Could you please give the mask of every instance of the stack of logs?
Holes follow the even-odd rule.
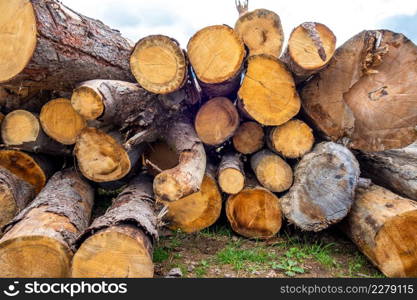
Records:
[[[0,165],[0,221],[4,234],[0,241],[0,277],[153,277],[152,249],[158,240],[158,228],[162,223],[187,233],[197,232],[214,224],[224,210],[231,227],[237,234],[253,239],[270,239],[280,231],[284,219],[304,231],[318,232],[336,223],[378,268],[388,276],[417,276],[417,202],[417,146],[417,123],[417,47],[403,35],[383,30],[361,32],[336,50],[336,39],[331,30],[323,24],[308,22],[296,27],[290,35],[287,48],[281,56],[284,36],[279,15],[263,8],[248,12],[247,6],[237,5],[240,16],[234,28],[223,25],[209,26],[195,33],[184,51],[174,39],[161,35],[146,36],[134,45],[104,24],[76,13],[55,0],[0,0],[0,99],[2,110]],[[95,192],[97,187],[122,190],[105,214],[90,222]]]

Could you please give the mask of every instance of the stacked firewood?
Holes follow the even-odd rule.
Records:
[[[417,145],[412,143],[417,139],[417,67],[417,47],[403,35],[384,30],[361,32],[336,50],[336,37],[326,25],[312,22],[303,23],[292,31],[284,52],[284,36],[279,15],[263,8],[249,12],[246,5],[237,5],[240,15],[234,28],[224,25],[210,26],[195,32],[184,51],[176,40],[162,35],[148,36],[133,44],[99,21],[78,14],[55,0],[0,0],[1,19],[0,34],[0,100],[2,111],[0,166],[0,221],[4,234],[0,241],[0,277],[153,277],[152,252],[162,225],[188,233],[197,232],[214,224],[224,211],[231,228],[238,234],[251,239],[270,239],[279,232],[284,220],[305,231],[317,232],[337,224],[382,272],[389,276],[417,276],[417,202]],[[90,221],[97,187],[122,190],[104,215]]]

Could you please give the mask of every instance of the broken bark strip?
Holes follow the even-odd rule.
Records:
[[[187,48],[189,59],[204,94],[209,98],[233,95],[239,88],[243,63],[246,53],[243,43],[231,27],[225,25],[216,25],[206,27],[197,32],[189,41]]]
[[[242,162],[239,155],[234,153],[229,153],[224,155],[219,165],[217,174],[219,186],[224,193],[231,194],[236,194],[240,192],[244,188],[245,184],[245,175]]]
[[[334,57],[326,69],[307,83],[301,92],[304,110],[317,128],[321,130],[330,140],[343,142],[352,148],[371,152],[402,148],[407,146],[417,140],[417,132],[415,128],[417,124],[417,87],[414,82],[417,75],[417,46],[404,36],[387,30],[363,31],[349,40],[337,50]]]
[[[291,73],[287,69],[283,63],[274,57],[269,55],[255,55],[248,58],[248,67],[242,85],[239,90],[238,94],[242,110],[250,117],[263,125],[270,126],[277,126],[285,123],[295,116],[300,111],[301,102],[295,87],[295,83]]]
[[[280,17],[275,13],[269,10],[263,9],[257,9],[251,12],[247,12],[242,14],[236,23],[234,29],[238,35],[249,49],[249,55],[267,54],[279,58],[281,54],[284,42],[284,34],[281,23]]]
[[[151,179],[143,174],[134,178],[114,201],[104,215],[95,219],[91,226],[80,236],[76,242],[78,249],[74,256],[71,273],[72,277],[93,278],[117,278],[128,277],[132,278],[145,277],[153,277],[154,269],[152,258],[153,246],[158,239],[157,224],[157,217],[154,210],[154,200]]]
[[[233,144],[235,149],[239,152],[246,155],[255,153],[263,148],[265,142],[264,139],[264,132],[262,126],[256,122],[245,122],[241,124],[235,133],[233,137]]]
[[[70,148],[52,139],[43,132],[40,121],[37,115],[25,110],[16,110],[6,115],[1,125],[1,133],[4,144],[9,147],[30,152],[54,155],[59,155],[70,156],[72,152]]]
[[[362,152],[357,155],[357,157],[361,165],[363,176],[371,178],[374,183],[390,189],[396,193],[417,201],[417,143],[414,143],[405,148],[389,150],[381,152]]]
[[[18,277],[58,278],[69,277],[72,254],[71,247],[76,238],[88,225],[93,204],[94,191],[85,181],[83,181],[74,170],[68,169],[57,173],[49,180],[46,186],[30,205],[26,208],[5,227],[5,234],[0,241],[0,277]]]
[[[370,260],[378,268],[388,277],[417,277],[417,203],[409,199],[401,197],[377,185],[373,185],[367,188],[359,188],[356,194],[356,198],[351,211],[346,219],[341,224],[341,228]]]
[[[154,182],[154,187],[155,197],[167,201],[174,201],[199,191],[204,175],[206,167],[206,155],[203,144],[197,135],[192,125],[187,121],[178,121],[172,125],[164,135],[164,140],[171,148],[175,150],[179,157],[179,164],[175,167],[171,169],[165,170],[156,176]]]
[[[12,220],[16,215],[18,213],[25,208],[28,203],[35,197],[35,191],[33,186],[25,181],[16,176],[3,167],[0,167],[0,208],[1,206],[0,215],[0,228],[1,228]]]
[[[8,170],[16,176],[32,185],[35,189],[35,193],[38,194],[46,184],[47,180],[58,170],[62,167],[62,162],[58,159],[38,154],[31,154],[15,150],[0,150],[0,166]]]
[[[357,186],[360,173],[359,164],[354,156],[348,149],[341,145],[330,142],[326,142],[317,145],[312,152],[304,156],[296,168],[294,176],[295,178],[294,183],[290,190],[281,200],[281,206],[284,213],[289,222],[306,231],[313,231],[318,232],[343,219],[348,213],[354,201],[355,190]]]
[[[99,21],[85,17],[71,10],[56,0],[18,0],[14,1],[2,1],[0,8],[3,14],[3,20],[1,28],[2,44],[9,47],[3,47],[0,57],[0,84],[17,87],[29,87],[33,86],[49,90],[72,90],[78,82],[99,78],[132,81],[133,77],[129,70],[129,57],[133,46],[116,31],[111,29]]]
[[[203,143],[213,146],[217,146],[228,140],[234,134],[238,127],[240,122],[239,115],[236,108],[230,100],[224,97],[216,97],[205,103],[199,110],[196,116],[194,124],[196,132]]]

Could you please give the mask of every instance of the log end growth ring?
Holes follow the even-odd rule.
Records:
[[[21,145],[24,143],[35,142],[39,134],[40,126],[38,119],[31,113],[27,111],[23,110],[16,110],[8,114],[7,114],[2,123],[2,137],[5,144],[11,146]]]
[[[87,86],[82,86],[75,89],[72,95],[71,99],[71,103],[76,112],[77,112],[83,117],[87,120],[95,120],[99,118],[103,113],[105,108],[103,102],[101,94],[94,89]]]

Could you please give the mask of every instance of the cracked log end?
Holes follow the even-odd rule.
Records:
[[[232,28],[225,25],[214,25],[202,29],[195,34],[190,40],[187,47],[188,56],[198,79],[205,83],[210,84],[222,83],[234,77],[240,70],[246,54],[244,44]]]
[[[9,146],[16,146],[21,145],[25,143],[35,142],[39,135],[39,132],[41,128],[38,118],[30,112],[23,110],[16,110],[8,114],[7,114],[3,121],[1,130],[2,138],[5,144]]]
[[[199,110],[195,119],[195,129],[199,138],[204,144],[216,146],[221,144],[230,138],[238,128],[240,119],[236,108],[229,99],[222,97],[218,97],[212,99],[204,104]]]
[[[252,154],[262,149],[264,145],[264,132],[262,126],[256,122],[248,121],[250,122],[245,122],[241,124],[235,133],[233,137],[233,144],[235,149],[239,152],[246,155],[248,154]]]
[[[74,90],[71,99],[71,103],[75,111],[79,113],[83,117],[87,120],[95,120],[99,118],[103,114],[105,107],[103,102],[103,98],[100,92],[96,89],[87,85],[82,85]]]
[[[76,112],[72,106],[70,100],[62,98],[57,98],[59,99],[52,100],[43,106],[40,115],[40,122],[45,133],[53,139],[65,145],[70,145],[75,144],[77,136],[79,135],[82,129],[86,127],[86,122],[83,117]]]
[[[142,87],[150,92],[158,94],[166,94],[174,92],[182,87],[187,79],[188,72],[186,58],[177,41],[162,35],[151,35],[140,40],[136,45],[130,58],[130,67],[135,78]]]
[[[233,230],[244,237],[256,239],[266,239],[271,238],[276,235],[281,228],[282,222],[282,216],[278,198],[272,193],[270,191],[260,187],[256,187],[254,188],[247,188],[238,194],[236,195],[230,196],[226,202],[226,212],[227,218]]]
[[[281,55],[282,49],[284,42],[284,34],[279,16],[274,12],[264,9],[259,9],[243,14],[238,20],[235,25],[235,31],[249,49],[249,55],[266,54],[271,55],[277,58]]]
[[[300,111],[301,102],[295,87],[295,83],[291,73],[287,69],[284,63],[273,57],[268,55],[256,55],[249,57],[247,71],[238,93],[244,111],[251,117],[263,125],[272,126],[278,126],[288,121]]]
[[[2,17],[0,21],[0,44],[2,45],[0,48],[0,83],[5,82],[13,78],[21,72],[27,65],[31,59],[35,49],[37,40],[37,29],[35,13],[31,2],[27,0],[18,0],[12,1],[2,0],[0,3],[0,10],[2,14]]]

